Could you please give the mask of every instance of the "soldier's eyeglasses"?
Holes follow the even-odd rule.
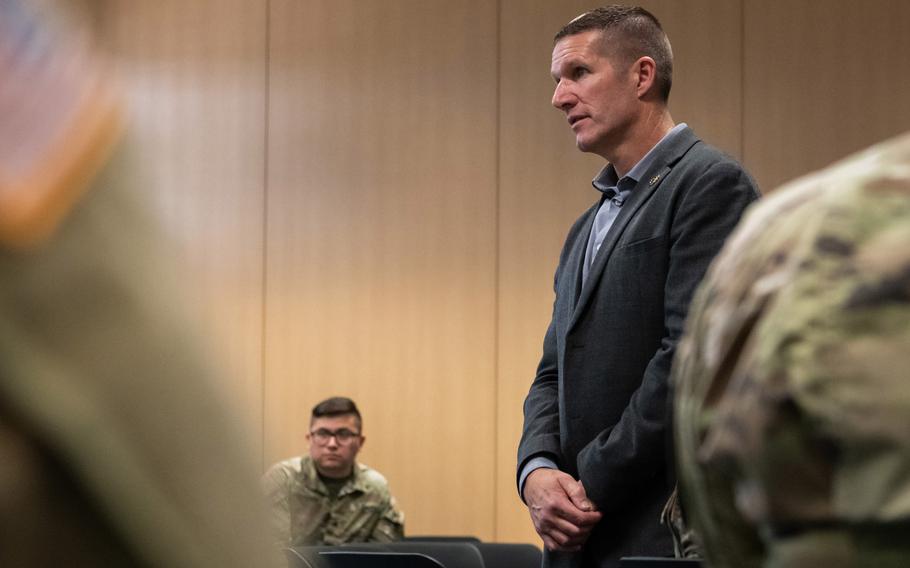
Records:
[[[328,444],[330,439],[334,437],[339,444],[344,445],[348,444],[354,439],[361,435],[357,432],[353,432],[347,429],[341,429],[334,431],[326,429],[318,429],[310,432],[313,441],[319,445],[324,445]]]

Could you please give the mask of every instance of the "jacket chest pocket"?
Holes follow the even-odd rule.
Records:
[[[655,235],[657,236],[648,237],[620,245],[616,250],[616,254],[624,256],[638,256],[647,254],[657,250],[665,249],[666,245],[666,235]]]

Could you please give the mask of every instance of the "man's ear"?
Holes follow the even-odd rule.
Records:
[[[637,96],[641,99],[645,98],[653,90],[656,79],[656,64],[652,57],[644,56],[636,61],[633,67],[637,80]]]

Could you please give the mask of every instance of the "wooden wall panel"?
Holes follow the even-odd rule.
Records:
[[[129,99],[132,123],[130,135],[141,153],[136,173],[154,215],[160,219],[184,269],[182,273],[189,304],[203,324],[202,333],[229,389],[250,420],[250,437],[257,448],[261,446],[262,368],[262,311],[266,13],[259,0],[106,0],[90,4],[104,44],[114,55]]]
[[[496,537],[503,541],[539,542],[515,489],[515,459],[522,421],[521,406],[535,372],[553,299],[552,280],[562,242],[571,223],[598,197],[589,183],[604,162],[598,157],[579,153],[562,113],[550,106],[553,84],[549,74],[553,36],[564,23],[592,6],[584,1],[563,2],[503,0],[501,23],[501,99],[499,252],[500,256],[497,428]],[[676,69],[670,107],[677,122],[685,121],[709,141],[736,155],[740,150],[740,99],[739,34],[741,19],[739,4],[720,0],[680,2],[667,1],[642,3],[660,19],[674,46]]]
[[[487,540],[493,537],[496,197],[496,4],[480,0],[452,3],[439,0],[272,0],[271,7],[267,252],[265,442],[268,461],[307,451],[305,438],[311,405],[330,394],[348,394],[362,405],[367,439],[362,461],[385,473],[406,514],[408,533],[472,533]]]
[[[552,48],[552,38],[560,26],[589,7],[581,1],[553,3],[545,1],[503,0],[501,21],[500,172],[499,246],[499,335],[497,421],[496,536],[499,541],[540,542],[515,488],[515,463],[522,422],[522,404],[534,375],[551,309],[553,274],[564,237],[572,222],[594,199],[590,181],[603,161],[597,157],[579,152],[562,114],[550,105],[553,83],[549,73]]]
[[[407,513],[410,533],[470,533],[490,540],[539,542],[515,493],[514,470],[522,403],[535,369],[552,299],[552,274],[565,233],[574,218],[596,198],[589,184],[602,160],[577,151],[561,113],[549,106],[551,37],[562,24],[593,5],[577,0],[466,0],[452,3],[441,0],[71,0],[90,12],[123,73],[132,108],[133,134],[144,156],[137,172],[185,267],[186,291],[204,321],[231,388],[256,422],[250,433],[263,448],[263,464],[304,450],[310,406],[327,395],[345,393],[362,403],[368,440],[362,458],[387,474]],[[661,19],[674,45],[676,69],[670,111],[715,145],[742,158],[765,189],[910,127],[910,107],[903,102],[910,83],[910,40],[901,27],[910,17],[910,5],[900,0],[870,0],[862,4],[812,1],[651,0],[643,3]]]
[[[688,0],[683,2],[671,1],[642,3],[657,15],[670,38],[674,53],[674,80],[670,98],[670,109],[676,122],[686,122],[705,141],[740,159],[742,155],[742,55],[741,34],[743,13],[741,3],[728,0]]]
[[[910,87],[910,38],[906,29],[910,16],[910,4],[902,0],[869,0],[861,3],[802,0],[775,0],[761,3],[746,3],[745,50],[745,159],[764,190],[770,190],[782,182],[819,168],[875,142],[910,129],[910,105],[905,103]]]

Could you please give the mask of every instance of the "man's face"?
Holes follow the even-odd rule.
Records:
[[[625,141],[629,127],[633,124],[637,110],[637,78],[632,65],[616,66],[603,54],[602,33],[597,29],[561,38],[553,48],[551,75],[557,83],[551,103],[566,114],[569,125],[575,134],[577,147],[582,151],[596,153],[609,160],[614,158],[609,155]]]
[[[310,444],[310,455],[314,461],[319,472],[326,477],[337,478],[347,477],[351,472],[357,455],[365,439],[360,434],[360,426],[355,415],[342,415],[329,417],[320,417],[313,420],[307,438]]]

